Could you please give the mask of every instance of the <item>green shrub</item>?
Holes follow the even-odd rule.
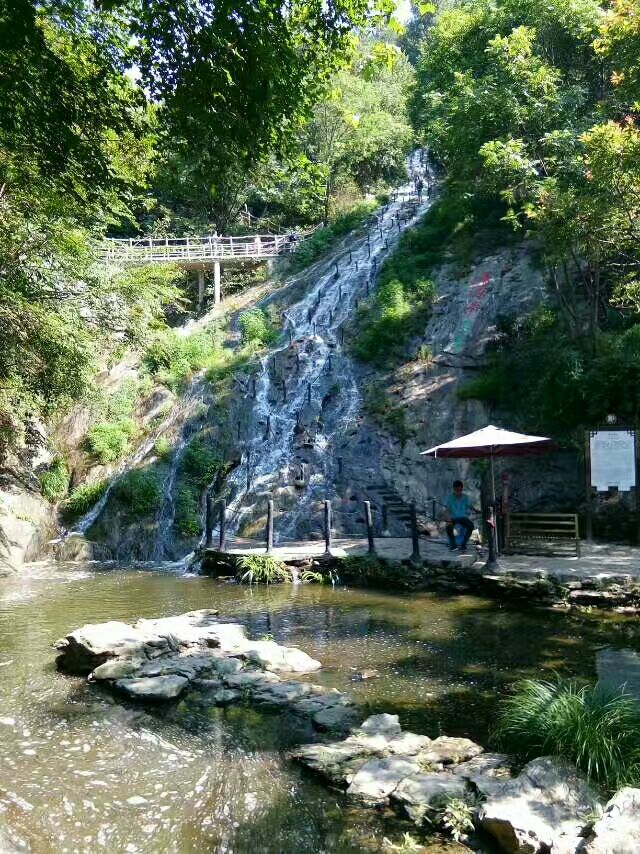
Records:
[[[241,557],[238,563],[239,570],[236,577],[240,583],[271,583],[291,581],[291,572],[283,562],[269,555],[246,555]]]
[[[170,331],[159,333],[146,349],[143,358],[144,365],[154,378],[176,392],[181,389],[193,374],[205,368],[221,349],[221,345],[219,331],[215,328],[211,331],[203,331],[184,337]]]
[[[133,513],[144,516],[152,513],[159,508],[163,495],[161,482],[158,474],[147,469],[132,469],[119,479],[113,488],[113,493],[117,499]]]
[[[52,502],[56,502],[62,498],[67,492],[69,480],[69,472],[65,461],[61,458],[57,457],[52,462],[48,470],[40,474],[39,478],[41,491],[44,497]]]
[[[188,486],[183,485],[178,488],[175,500],[175,511],[174,524],[181,536],[187,538],[191,538],[199,536],[202,530],[202,526],[199,516],[199,506],[197,498],[192,488]]]
[[[301,270],[315,262],[333,247],[337,239],[362,226],[376,207],[376,202],[360,204],[351,210],[337,217],[332,223],[325,227],[317,229],[312,235],[300,243],[291,259],[290,266],[294,271]]]
[[[203,437],[198,437],[192,441],[184,453],[181,463],[180,472],[183,477],[200,490],[204,489],[210,485],[222,464],[220,456]]]
[[[238,321],[242,336],[242,340],[244,344],[255,344],[263,346],[273,342],[277,337],[277,332],[273,327],[264,311],[258,308],[254,308],[242,312],[239,316]]]
[[[71,522],[87,513],[102,497],[108,486],[108,480],[103,479],[90,484],[84,484],[73,489],[69,495],[61,505],[61,512],[63,520],[67,523]]]
[[[167,437],[163,436],[159,436],[154,443],[154,451],[160,460],[165,461],[171,457],[173,453],[173,449]]]
[[[92,427],[87,434],[86,444],[89,451],[96,460],[103,464],[117,461],[127,455],[131,449],[131,440],[135,437],[137,430],[135,422],[130,419],[124,418],[117,421],[98,424]]]
[[[553,682],[526,679],[516,685],[514,694],[503,703],[496,731],[497,742],[522,760],[528,760],[541,755],[550,754],[562,756],[574,763],[591,780],[611,793],[623,785],[637,786],[640,781],[640,704],[628,694],[585,685],[570,680]]]

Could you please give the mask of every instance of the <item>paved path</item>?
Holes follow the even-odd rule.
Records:
[[[427,562],[431,560],[438,562],[445,560],[461,566],[471,565],[476,558],[475,548],[470,548],[467,553],[451,552],[445,543],[421,536],[420,541],[421,558]],[[302,560],[323,555],[325,551],[324,539],[281,543],[273,547],[273,556],[285,561]],[[412,553],[412,542],[410,538],[381,537],[375,539],[376,552],[379,557],[398,560],[410,558]],[[333,538],[332,553],[335,557],[364,556],[368,553],[368,541],[358,538]],[[264,542],[236,537],[227,538],[226,551],[232,554],[264,554],[266,550]]]
[[[629,546],[606,543],[598,543],[590,544],[581,542],[581,557],[554,557],[519,555],[500,556],[500,569],[504,572],[511,572],[521,575],[555,576],[563,580],[584,580],[588,578],[599,578],[604,579],[622,575],[640,579],[640,548]]]
[[[563,581],[611,578],[617,576],[626,576],[640,580],[640,548],[614,544],[590,544],[582,542],[580,557],[513,555],[500,555],[498,571],[491,571],[491,575],[506,573],[524,577],[542,577],[553,576]],[[441,564],[444,560],[455,570],[456,566],[466,566],[486,561],[486,552],[480,556],[471,545],[467,553],[451,552],[445,542],[425,537],[420,537],[420,551],[422,560],[426,563]],[[325,548],[324,541],[310,540],[281,543],[273,548],[273,556],[286,561],[302,560],[323,555]],[[410,538],[376,537],[375,544],[377,556],[390,559],[409,559],[412,553],[412,543]],[[367,541],[359,538],[334,538],[332,552],[335,557],[364,556],[368,551]],[[266,550],[264,543],[254,540],[233,537],[227,539],[227,551],[233,554],[264,554]]]

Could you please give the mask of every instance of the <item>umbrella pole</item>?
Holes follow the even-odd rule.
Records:
[[[490,460],[491,494],[491,503],[489,521],[489,554],[487,566],[493,568],[498,566],[497,524],[496,509],[495,469],[493,451],[491,451]]]

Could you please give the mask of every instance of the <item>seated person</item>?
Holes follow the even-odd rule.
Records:
[[[460,546],[460,551],[466,551],[468,541],[474,529],[474,525],[469,518],[469,512],[473,509],[469,498],[463,491],[463,484],[461,480],[455,480],[453,483],[453,490],[444,503],[449,516],[449,520],[446,526],[446,532],[449,539],[450,549],[456,550],[455,533],[455,526],[460,525],[465,529],[463,542]]]

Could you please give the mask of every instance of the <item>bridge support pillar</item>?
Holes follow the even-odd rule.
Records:
[[[204,269],[200,269],[197,271],[198,277],[198,287],[197,308],[199,312],[202,308],[204,303],[205,293],[205,273]]]
[[[214,305],[217,306],[221,303],[221,269],[219,261],[215,261],[213,269],[214,273]]]

